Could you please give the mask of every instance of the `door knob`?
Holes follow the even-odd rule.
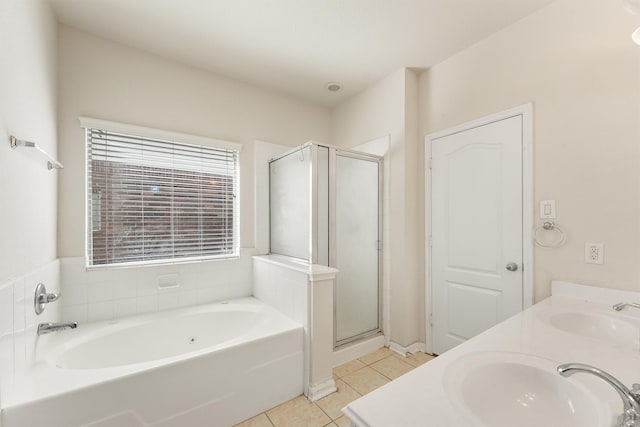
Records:
[[[518,270],[518,264],[514,263],[515,262],[511,262],[506,264],[506,269],[509,271],[514,271]]]

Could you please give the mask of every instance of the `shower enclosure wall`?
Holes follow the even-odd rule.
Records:
[[[270,253],[296,258],[303,262],[330,266],[339,269],[334,294],[334,341],[335,347],[381,332],[381,289],[382,159],[373,155],[310,142],[271,160],[269,164],[270,182]]]

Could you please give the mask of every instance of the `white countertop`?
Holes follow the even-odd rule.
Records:
[[[466,411],[461,404],[447,394],[443,380],[449,367],[461,357],[473,353],[490,351],[522,353],[539,356],[556,361],[558,365],[565,363],[582,363],[592,365],[608,372],[630,387],[633,382],[640,382],[640,336],[633,342],[615,346],[603,340],[585,337],[556,328],[548,320],[551,315],[566,312],[595,314],[602,313],[640,326],[640,310],[628,308],[621,312],[614,311],[611,307],[611,301],[640,302],[640,293],[609,291],[562,283],[554,283],[554,295],[445,353],[435,359],[349,404],[343,411],[357,427],[471,426],[483,424]],[[615,390],[603,381],[590,375],[575,375],[565,380],[575,381],[585,386],[607,408],[605,412],[614,416],[622,412],[622,403]],[[489,384],[486,393],[492,393]],[[599,421],[595,424],[609,425]]]

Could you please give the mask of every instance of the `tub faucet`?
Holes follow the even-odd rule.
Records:
[[[39,323],[37,330],[37,334],[38,336],[62,330],[69,329],[74,329],[78,326],[77,322],[61,323],[56,323],[49,322],[45,323]]]
[[[624,409],[622,414],[617,419],[616,427],[640,427],[640,384],[633,384],[631,391],[624,384],[608,373],[590,365],[575,363],[570,363],[558,366],[557,370],[560,375],[566,377],[580,372],[594,375],[602,379],[614,388],[623,400]]]
[[[612,308],[616,311],[620,311],[626,307],[631,307],[640,309],[640,304],[638,303],[627,303],[622,302],[615,304]]]

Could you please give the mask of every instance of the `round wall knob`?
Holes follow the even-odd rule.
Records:
[[[514,271],[518,270],[518,264],[514,263],[515,262],[511,262],[506,264],[506,269],[509,271]]]

